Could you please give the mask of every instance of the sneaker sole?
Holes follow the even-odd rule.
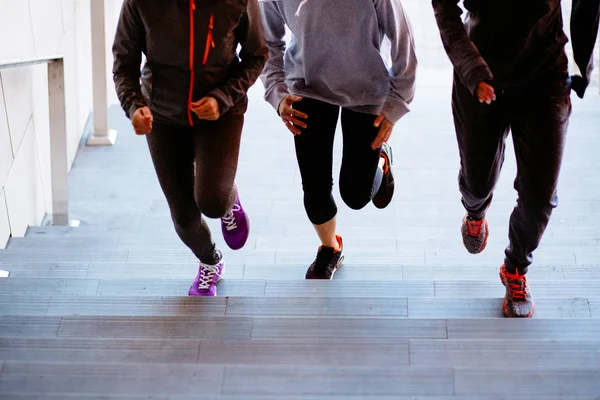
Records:
[[[506,296],[503,303],[503,313],[506,318],[522,318],[524,319],[531,318],[534,313],[535,309],[535,305],[532,306],[532,309],[530,313],[526,316],[515,316],[510,313],[507,306]]]
[[[332,272],[330,279],[331,280],[333,280],[335,274],[341,267],[343,263],[344,257],[344,255],[342,255],[339,260],[335,268]]]
[[[372,201],[375,207],[379,209],[385,209],[392,201],[395,189],[395,184],[394,185],[390,194],[389,200],[385,202],[380,203],[376,200],[377,196],[376,194]],[[393,168],[393,152],[392,147],[388,145],[387,147],[389,157],[388,158],[388,167],[392,182],[396,183],[395,182]],[[382,183],[383,185],[383,180]]]

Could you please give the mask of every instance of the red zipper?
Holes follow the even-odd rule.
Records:
[[[214,18],[214,14],[211,14],[209,21],[208,30],[203,61],[203,65],[206,65],[207,63],[210,52],[210,49],[215,47],[215,44],[213,40]]]
[[[188,119],[191,126],[194,125],[192,117],[192,111],[191,107],[193,100],[193,91],[195,75],[194,66],[194,50],[195,46],[194,41],[194,18],[195,4],[195,0],[190,0],[190,57],[189,61],[190,73],[190,83],[188,101]]]

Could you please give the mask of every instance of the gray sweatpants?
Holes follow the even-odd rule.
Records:
[[[177,234],[201,262],[211,264],[216,263],[215,245],[209,228],[204,220],[203,215],[209,218],[220,218],[226,216],[231,209],[235,200],[234,181],[236,175],[244,116],[226,113],[216,121],[203,121],[195,127],[170,126],[155,124],[152,131],[147,137],[149,148],[158,179],[169,206],[171,215]]]

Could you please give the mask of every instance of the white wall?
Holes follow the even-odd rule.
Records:
[[[21,237],[29,225],[39,225],[46,213],[51,211],[48,105],[46,65],[0,71],[0,249],[4,246],[10,234]],[[65,56],[65,67],[69,161],[73,161],[91,109],[91,65],[89,0],[0,0],[0,60],[4,61],[60,54]]]

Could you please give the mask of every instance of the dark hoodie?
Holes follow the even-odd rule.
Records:
[[[218,101],[221,114],[230,111],[234,113],[245,113],[247,106],[247,90],[256,81],[266,62],[268,51],[264,38],[260,11],[256,0],[124,0],[113,47],[114,59],[113,73],[118,96],[127,116],[131,117],[137,108],[149,106],[156,122],[178,125],[193,125],[199,121],[197,117],[191,110],[191,103],[209,95]],[[141,75],[140,70],[142,52],[147,58]],[[237,45],[242,44],[238,58]]]
[[[563,21],[560,0],[464,0],[464,6],[468,11],[466,21],[461,20],[462,9],[458,6],[459,0],[432,0],[435,14],[445,48],[459,76],[473,94],[481,81],[493,82],[499,88],[520,86],[546,79],[568,79],[568,61],[564,48],[568,40],[563,30]],[[573,90],[582,98],[590,81],[593,64],[593,51],[598,32],[600,9],[600,0],[573,0],[571,20],[571,32],[575,61],[582,74],[572,77]]]

